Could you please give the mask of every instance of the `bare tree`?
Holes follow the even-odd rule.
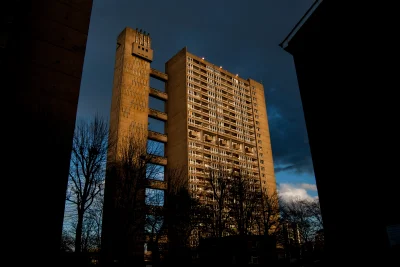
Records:
[[[74,133],[71,159],[68,191],[66,201],[75,206],[75,210],[77,217],[75,239],[75,252],[81,252],[82,248],[82,234],[85,215],[92,205],[98,196],[102,193],[104,184],[104,174],[108,148],[111,144],[108,139],[108,125],[104,119],[97,115],[89,120],[79,120]]]
[[[232,221],[236,227],[236,234],[241,235],[249,235],[254,234],[254,231],[258,217],[262,215],[258,212],[261,207],[261,191],[256,180],[246,174],[244,170],[237,169],[230,178],[229,195],[229,214]]]
[[[73,252],[74,250],[75,240],[73,236],[70,232],[64,229],[63,229],[62,233],[60,249],[63,252]]]
[[[263,190],[261,197],[261,205],[259,206],[260,210],[259,216],[257,216],[257,222],[259,225],[260,235],[263,231],[265,235],[274,236],[280,231],[281,223],[280,214],[279,197],[277,192],[270,192]]]
[[[168,233],[168,255],[167,262],[177,264],[186,265],[191,260],[190,249],[194,243],[199,240],[197,234],[201,225],[204,214],[202,210],[203,206],[201,204],[199,199],[192,194],[193,193],[189,188],[186,166],[182,167],[177,167],[168,168],[166,173],[167,181],[167,186],[165,202],[165,229]]]
[[[186,249],[190,246],[189,241],[200,220],[199,201],[192,197],[187,187],[187,174],[184,167],[169,167],[164,172],[166,187],[164,192],[157,190],[149,190],[146,196],[146,223],[145,227],[147,234],[146,240],[147,242],[147,248],[150,252],[153,266],[160,262],[161,246],[168,246],[168,254],[167,261],[171,261],[175,262],[183,259]]]
[[[85,252],[96,251],[100,249],[101,243],[101,235],[102,219],[103,203],[103,199],[100,194],[99,197],[93,204],[88,211],[85,217],[83,225],[82,238],[82,251]]]
[[[118,251],[122,261],[126,261],[135,257],[139,243],[144,243],[145,234],[146,208],[145,202],[146,198],[146,188],[153,182],[159,181],[160,172],[159,168],[160,156],[162,148],[156,144],[148,144],[147,139],[144,135],[133,132],[124,137],[120,142],[115,150],[115,155],[109,156],[109,160],[107,164],[107,178],[106,182],[107,186],[105,194],[105,208],[104,212],[110,212],[113,221],[118,223],[112,227],[113,234],[107,234],[107,238],[112,238],[113,247],[108,249],[114,251]],[[112,210],[106,210],[108,204]]]
[[[225,169],[222,165],[215,166],[211,167],[207,170],[208,176],[207,180],[208,182],[204,189],[204,199],[210,200],[205,204],[207,208],[206,211],[210,214],[205,218],[211,218],[206,222],[210,224],[209,225],[211,232],[211,236],[216,237],[222,237],[227,234],[231,232],[230,226],[229,205],[229,191],[231,186],[232,172],[233,171]]]
[[[81,252],[85,252],[96,251],[100,249],[101,241],[101,229],[103,200],[100,194],[94,201],[90,208],[86,212],[82,224],[81,251]],[[63,239],[65,242],[65,235],[67,235],[70,242],[72,239],[72,245],[69,245],[69,249],[74,252],[75,248],[75,236],[77,224],[77,218],[75,210],[71,210],[69,205],[68,208],[65,212],[64,220],[63,233]]]
[[[314,257],[313,251],[315,248],[316,241],[320,241],[318,245],[322,244],[321,240],[323,240],[322,221],[320,214],[318,200],[313,200],[296,198],[294,199],[286,200],[282,199],[280,200],[281,220],[281,229],[279,237],[279,242],[283,247],[288,258],[305,258]]]
[[[222,237],[226,235],[248,235],[255,234],[258,228],[261,232],[262,224],[261,226],[263,212],[262,207],[262,199],[261,188],[258,180],[251,176],[246,170],[242,170],[238,168],[230,168],[223,164],[215,164],[207,170],[209,176],[207,179],[208,183],[204,191],[206,203],[205,225],[208,225],[211,230],[211,236],[216,237]]]
[[[165,214],[164,203],[165,199],[164,192],[160,190],[148,190],[146,197],[146,214],[145,223],[146,245],[148,253],[151,253],[151,257],[153,264],[157,265],[160,259],[160,254],[159,241],[165,241],[166,234],[165,227]]]
[[[316,231],[323,229],[323,222],[321,213],[320,204],[318,199],[314,199],[308,203],[308,207],[310,215],[313,219],[313,224],[316,229]]]
[[[318,220],[315,216],[313,209],[311,207],[316,203],[313,201],[302,199],[293,199],[286,201],[281,201],[280,205],[282,217],[285,222],[295,228],[299,234],[300,238],[300,243],[305,243],[313,240],[316,232],[320,229]]]

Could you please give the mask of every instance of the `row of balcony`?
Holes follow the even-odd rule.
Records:
[[[242,162],[230,160],[230,162],[221,162],[221,165],[231,165],[235,167],[245,169],[248,171],[257,171],[258,169],[258,167],[254,165],[247,164]],[[189,165],[202,168],[202,167],[207,168],[209,168],[209,164],[211,164],[216,161],[208,160],[199,159],[201,160],[189,158]]]
[[[217,122],[226,124],[228,125],[222,125],[224,126],[232,129],[236,131],[236,130],[240,133],[244,132],[240,131],[236,129],[244,129],[253,134],[254,134],[253,123],[255,122],[252,120],[244,120],[240,121],[239,120],[240,124],[238,123],[238,119],[230,114],[225,113],[219,113],[215,112],[215,115],[202,109],[197,108],[189,108],[189,118],[199,119],[203,120],[207,123],[210,123],[210,125],[218,125]]]
[[[207,154],[212,152],[204,150],[202,151],[197,150],[192,150],[191,149],[192,153],[189,152],[189,155],[192,160],[199,161],[198,163],[202,164],[203,163],[217,163],[222,165],[231,164],[237,164],[245,166],[249,165],[254,166],[258,166],[258,162],[257,159],[253,158],[246,158],[241,154],[231,153],[230,155],[220,154]]]
[[[253,126],[254,128],[254,121],[250,120],[243,120],[241,121],[241,125],[235,124],[238,120],[238,118],[231,115],[232,114],[223,113],[223,114],[215,112],[215,115],[197,109],[191,108],[190,107],[189,111],[195,111],[203,114],[195,114],[191,116],[188,118],[204,120],[207,123],[212,123],[212,120],[229,124],[232,126],[240,128],[244,128],[249,131],[254,133]]]
[[[248,131],[252,135],[254,132],[254,121],[249,119],[241,118],[231,116],[226,113],[224,114],[213,110],[208,112],[202,108],[195,104],[188,106],[188,109],[190,117],[195,117],[203,119],[206,123],[210,123],[212,125],[217,125],[216,122],[221,122],[231,125],[233,130],[237,127],[239,129],[243,129],[243,131],[237,130],[240,132]]]
[[[231,130],[220,129],[222,128],[216,126],[211,126],[207,124],[205,124],[199,120],[197,119],[189,119],[188,123],[191,127],[200,128],[210,133],[209,136],[218,136],[224,139],[231,140],[229,139],[234,139],[235,142],[243,143],[249,143],[247,144],[255,145],[255,140],[248,139],[244,134],[238,132],[234,132],[230,129]],[[212,137],[208,137],[203,140],[210,143],[215,143],[216,140],[213,140]],[[197,136],[193,134],[189,135],[189,137],[198,139],[201,136]],[[220,146],[221,144],[216,143]]]
[[[217,163],[223,165],[230,165],[235,164],[243,166],[258,166],[258,161],[256,160],[248,160],[242,157],[235,155],[237,156],[227,155],[218,155],[214,154],[212,155],[204,153],[205,154],[197,153],[191,153],[193,154],[189,154],[189,156],[192,160],[197,161],[198,164],[213,163]]]
[[[223,166],[238,166],[241,168],[253,168],[258,167],[258,162],[256,161],[247,161],[244,159],[240,159],[236,157],[220,156],[212,156],[208,154],[201,155],[197,154],[189,154],[189,158],[195,165],[210,164],[215,164]]]
[[[206,179],[210,177],[210,171],[196,166],[196,168],[191,170],[190,168],[189,171],[189,175],[191,176],[195,176],[201,178],[206,178]],[[245,177],[248,179],[259,179],[259,173],[253,172],[255,173],[249,174],[245,174]],[[234,170],[233,175],[237,175],[241,174],[237,171],[235,171]],[[231,174],[226,174],[229,175]]]
[[[203,71],[207,71],[206,66],[207,65],[203,63],[196,60],[197,59],[192,59],[194,60],[189,61],[194,67],[198,67],[200,71],[204,73]],[[225,76],[228,80],[232,80],[235,78],[229,74],[224,72],[227,72],[221,68],[219,71],[221,78],[225,78]],[[245,93],[249,94],[250,96],[250,91],[249,89],[245,89]],[[249,88],[249,85],[246,83],[244,83],[244,87],[247,88]]]
[[[225,122],[221,125],[221,121],[218,125],[215,121],[214,124],[210,119],[202,117],[196,116],[190,116],[189,119],[189,124],[194,122],[196,125],[196,121],[202,122],[202,128],[207,130],[211,132],[224,132],[228,134],[228,136],[230,132],[235,138],[240,140],[244,138],[247,142],[254,143],[255,138],[254,133],[254,131],[241,131],[239,130],[240,128],[236,126],[233,126]]]
[[[206,182],[206,183],[194,181],[193,180],[189,182],[189,189],[193,190],[192,191],[192,193],[196,194],[198,196],[207,196],[207,195],[212,198],[209,200],[213,200],[214,191],[213,190],[210,184]],[[254,190],[259,190],[261,187],[260,183],[254,182],[255,183],[251,184],[249,189],[254,192],[256,191]]]
[[[253,120],[252,111],[251,107],[247,109],[248,111],[243,112],[243,107],[239,106],[236,106],[233,102],[225,103],[224,102],[224,101],[211,105],[213,102],[209,100],[203,100],[200,93],[197,96],[195,91],[193,95],[189,93],[188,97],[188,101],[197,105],[200,105],[207,108],[207,110],[211,111],[215,111],[219,108],[229,113],[234,113],[236,119],[240,118],[241,117],[246,118],[249,120]]]
[[[210,106],[212,105],[216,107],[216,108],[219,107],[223,108],[224,107],[230,110],[235,109],[233,110],[239,111],[238,114],[244,115],[249,117],[252,118],[252,107],[248,104],[244,102],[239,103],[238,101],[232,100],[231,99],[227,100],[223,98],[219,99],[215,99],[215,98],[208,95],[208,92],[205,92],[205,89],[201,89],[189,88],[189,90],[193,90],[193,94],[188,93],[188,97],[192,97],[192,99],[198,103],[199,102],[203,102]]]
[[[244,152],[246,153],[253,154],[255,149],[249,146],[245,146],[243,147],[238,143],[229,139],[227,139],[219,138],[217,135],[203,134],[203,137],[205,142],[214,143],[220,146],[228,147],[233,149],[242,151],[244,147]],[[200,138],[200,132],[197,132],[193,130],[189,130],[189,137],[196,138]],[[253,144],[255,144],[255,140],[245,140],[245,142]]]
[[[191,84],[191,82],[195,83],[192,87],[188,87],[203,93],[207,92],[210,90],[207,86],[207,83],[196,81],[193,77],[193,80],[188,83]],[[227,92],[223,97],[227,99],[225,101],[224,99],[222,100],[229,104],[228,99],[233,101],[237,100],[234,98],[235,95],[232,95],[232,97],[228,96]],[[247,109],[251,109],[251,97],[250,100],[247,99],[243,101],[243,105],[244,104],[249,108]],[[200,89],[204,89],[206,91],[204,91]],[[198,88],[196,88],[196,83]],[[207,96],[208,98],[208,93]],[[240,99],[236,99],[238,100]]]
[[[215,88],[215,91],[220,93],[226,96],[230,96],[231,98],[234,96],[239,96],[246,101],[251,101],[251,97],[245,93],[244,94],[244,90],[239,87],[240,86],[231,85],[218,79],[208,77],[207,79],[202,78],[204,77],[199,77],[194,73],[189,72],[188,74],[194,76],[196,80],[197,79],[200,79],[201,83],[202,84],[206,82],[207,86],[213,85],[212,86],[211,88]]]
[[[231,83],[229,83],[223,79],[215,80],[214,78],[214,82],[216,82],[212,84],[215,85],[221,88],[223,88],[223,91],[221,93],[226,96],[233,98],[234,95],[236,95],[238,94],[234,92],[237,88]],[[195,79],[199,79],[199,80],[204,82],[206,85],[213,81],[208,80],[207,77],[200,74],[198,74],[194,72],[189,72],[187,73]],[[244,93],[243,91],[239,90],[238,89],[239,93],[242,92],[243,92],[243,96],[244,97],[246,101],[251,101],[251,96],[248,95]],[[227,92],[225,91],[224,90],[227,90]],[[218,84],[218,85],[216,84],[217,82]]]
[[[196,143],[193,145],[194,142],[189,142],[189,149],[190,149],[197,152],[195,153],[206,153],[203,155],[211,154],[214,156],[222,156],[227,158],[231,158],[233,157],[238,159],[242,161],[251,162],[257,162],[257,157],[256,153],[250,154],[246,154],[241,151],[237,150],[236,151],[228,150],[226,150],[230,148],[225,148],[225,146],[222,150],[220,146],[213,145],[211,144],[203,145],[205,146]]]
[[[197,174],[198,173],[189,175],[189,182],[203,184],[208,185],[209,183],[209,182],[208,178],[201,175],[197,175]],[[248,177],[250,183],[255,184],[259,184],[260,179],[257,177],[254,178]],[[209,174],[208,170],[207,173],[205,174]]]

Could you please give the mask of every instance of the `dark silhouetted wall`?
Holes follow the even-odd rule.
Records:
[[[355,262],[360,261],[371,262],[375,260],[385,266],[394,252],[390,250],[385,227],[399,222],[397,190],[392,180],[398,171],[394,169],[394,158],[385,152],[397,138],[392,123],[387,123],[386,119],[393,118],[393,110],[390,102],[393,98],[391,89],[394,76],[393,69],[382,63],[383,59],[390,59],[378,32],[387,25],[382,25],[372,17],[361,12],[353,13],[347,11],[346,6],[335,1],[323,1],[289,42],[285,50],[293,55],[295,64],[313,161],[318,191],[324,223],[326,248],[330,256],[329,262]]]
[[[20,1],[8,1],[2,5],[1,56],[2,90],[4,94],[2,98],[3,113],[4,145],[3,155],[6,160],[3,164],[4,170],[2,186],[5,200],[1,201],[5,207],[2,216],[7,225],[3,228],[8,238],[3,243],[10,252],[18,253],[19,257],[6,256],[15,263],[26,261],[33,263],[44,263],[52,261],[59,249],[62,226],[72,140],[75,124],[78,100],[92,4],[92,0],[58,0]]]

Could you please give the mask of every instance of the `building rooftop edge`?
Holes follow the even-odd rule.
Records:
[[[253,79],[249,78],[246,79],[239,76],[235,76],[238,75],[231,72],[226,69],[221,68],[221,66],[216,65],[188,51],[186,46],[185,45],[186,53],[194,57],[198,60],[202,60],[208,64],[216,68],[218,68],[224,72],[228,74],[232,75],[232,77],[236,77],[237,79],[247,83],[251,82],[250,81],[250,80],[258,83],[262,85],[263,85],[262,83]],[[181,52],[183,50],[182,48]]]
[[[311,15],[322,2],[324,0],[315,0],[315,1],[293,28],[286,37],[279,45],[280,46],[284,49],[287,47],[291,39],[296,35],[300,28],[301,28]]]

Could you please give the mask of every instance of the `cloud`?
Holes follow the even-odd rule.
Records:
[[[301,186],[300,187],[307,190],[313,191],[317,191],[317,189],[316,184],[313,184],[303,183],[299,185]]]
[[[268,117],[270,129],[271,142],[275,168],[276,173],[284,171],[288,171],[300,174],[305,173],[313,175],[314,173],[313,165],[308,141],[308,137],[304,121],[304,117],[302,113],[302,107],[293,108],[292,101],[297,102],[289,97],[288,103],[284,103],[277,105],[267,105]]]
[[[283,183],[278,185],[278,190],[277,190],[279,195],[284,201],[288,201],[296,199],[309,200],[314,200],[318,198],[317,196],[315,197],[311,196],[307,191],[307,190],[316,191],[316,186],[312,184],[297,184]]]

